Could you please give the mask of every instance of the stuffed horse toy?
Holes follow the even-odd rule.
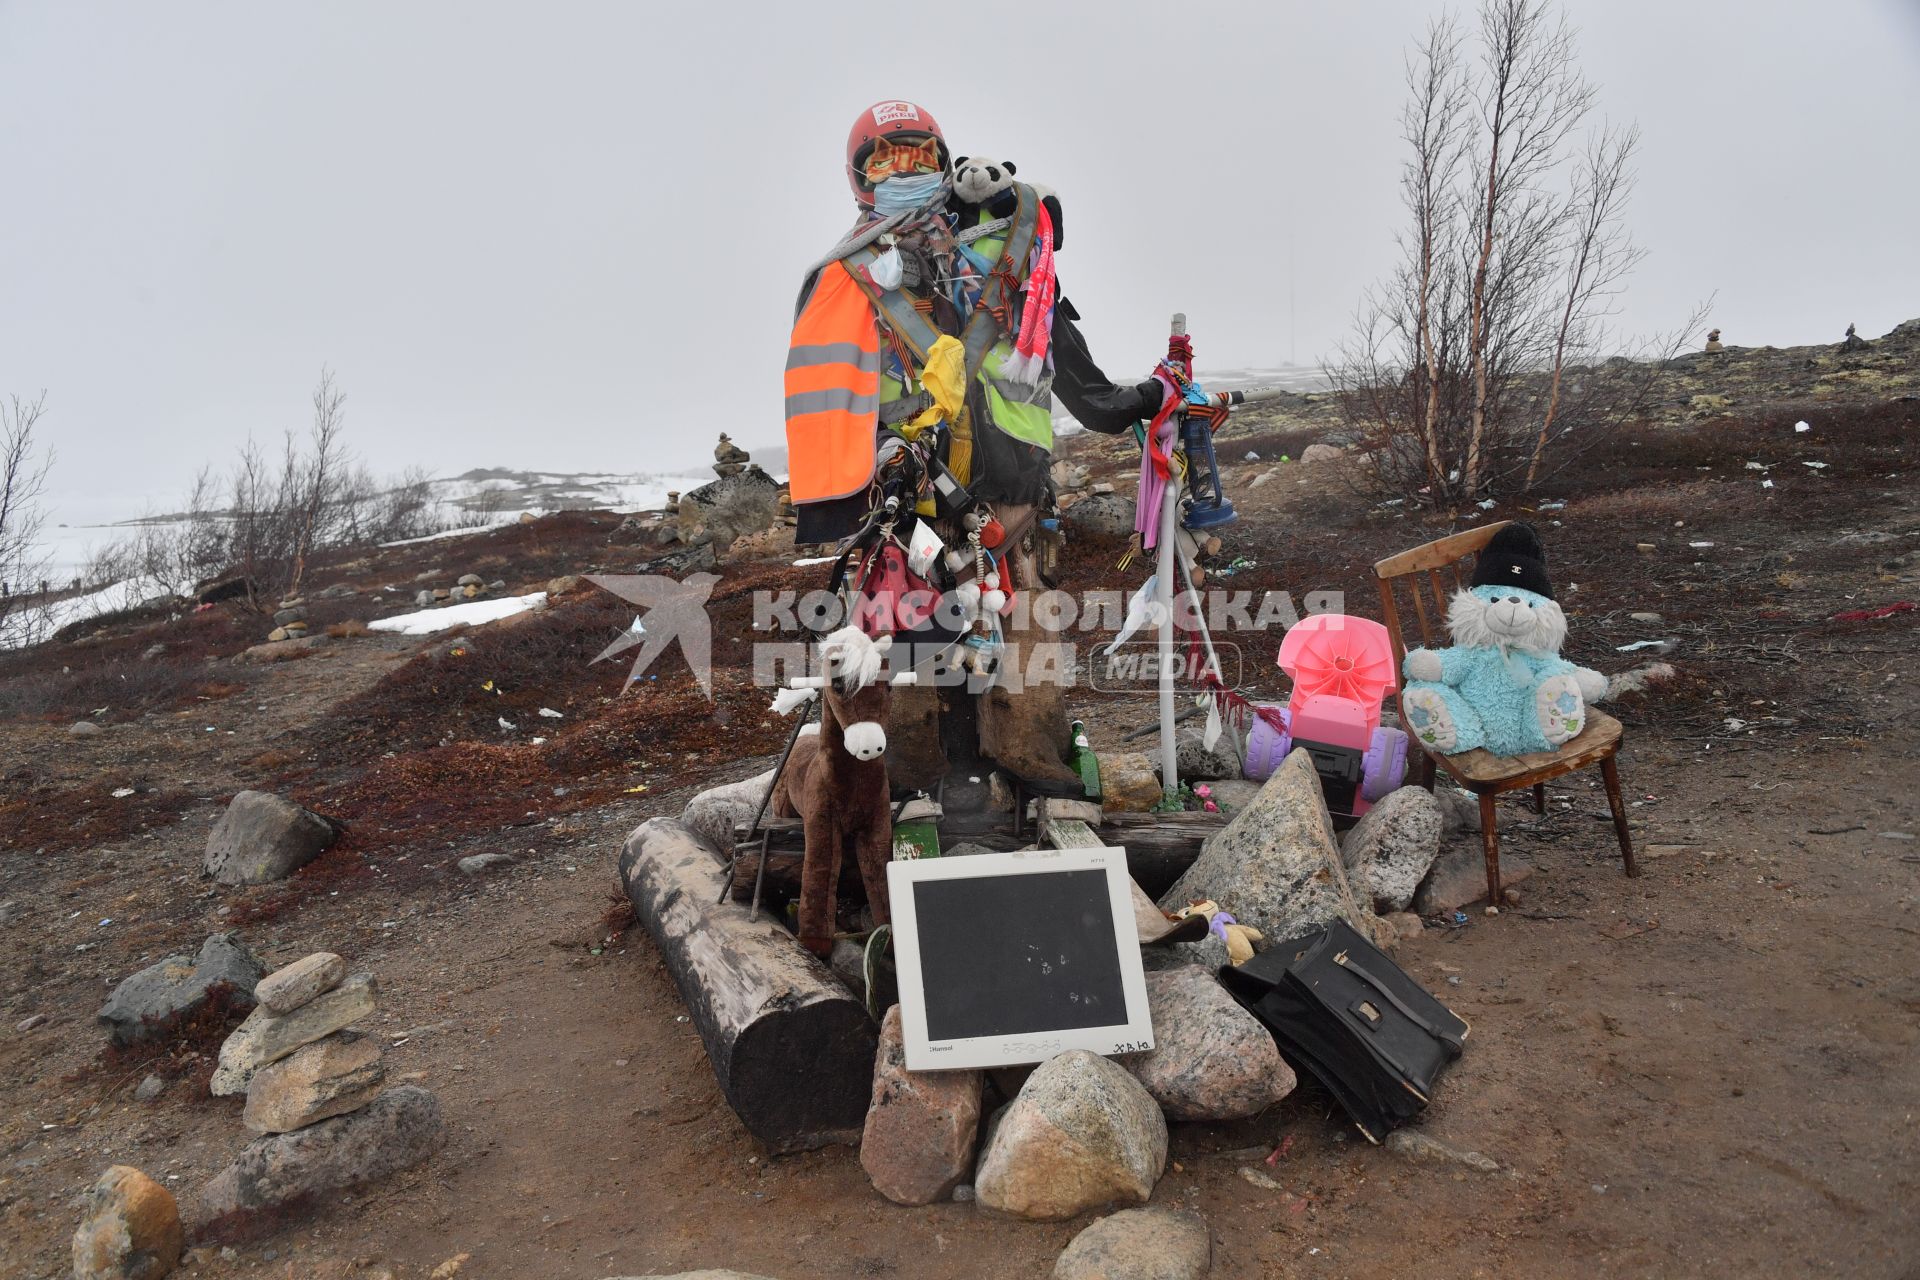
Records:
[[[820,727],[799,737],[775,788],[771,806],[776,817],[802,818],[805,847],[799,904],[799,941],[821,956],[831,953],[836,913],[836,891],[844,855],[850,851],[857,861],[876,925],[890,922],[886,868],[892,853],[890,796],[884,761],[891,684],[882,673],[891,635],[874,640],[856,627],[845,627],[827,636],[817,648],[823,674],[815,679],[824,704]],[[783,713],[808,702],[816,690],[803,687],[782,692],[773,706]]]
[[[1501,757],[1551,750],[1576,737],[1585,726],[1587,705],[1605,696],[1608,682],[1600,673],[1564,660],[1559,652],[1567,633],[1566,618],[1554,598],[1545,563],[1545,550],[1534,528],[1517,521],[1498,530],[1479,556],[1467,588],[1456,593],[1449,607],[1448,622],[1455,646],[1437,651],[1420,648],[1408,652],[1403,666],[1407,681],[1401,696],[1410,729],[1423,744],[1445,755],[1481,748]]]

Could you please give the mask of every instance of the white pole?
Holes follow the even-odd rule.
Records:
[[[1163,791],[1164,799],[1171,800],[1179,789],[1176,742],[1174,672],[1174,590],[1180,475],[1177,468],[1169,476],[1164,490],[1159,524],[1156,598],[1162,610],[1159,632],[1158,702],[1160,726]],[[1183,312],[1172,317],[1171,332],[1175,335],[1185,334],[1186,318]],[[1177,436],[1171,443],[1170,451],[1179,444]]]

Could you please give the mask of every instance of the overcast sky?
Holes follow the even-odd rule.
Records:
[[[1168,312],[1189,312],[1199,368],[1315,361],[1344,333],[1359,292],[1391,266],[1404,53],[1439,5],[1408,3],[789,4],[135,3],[0,0],[0,393],[46,394],[56,518],[105,518],[171,504],[201,464],[304,421],[316,371],[330,365],[348,395],[349,442],[378,467],[665,470],[702,462],[722,428],[750,448],[781,439],[781,364],[798,276],[850,223],[842,147],[852,118],[876,98],[912,97],[936,113],[957,152],[1001,156],[1061,192],[1067,213],[1061,277],[1108,372],[1138,379],[1163,348]],[[1872,336],[1920,312],[1920,0],[1595,0],[1568,5],[1606,116],[1640,123],[1645,139],[1631,223],[1647,253],[1623,319],[1641,332],[1671,327],[1704,297],[1731,344],[1836,341],[1850,321]]]

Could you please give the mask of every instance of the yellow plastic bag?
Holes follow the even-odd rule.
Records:
[[[921,384],[933,398],[935,403],[911,420],[904,432],[910,439],[920,428],[957,420],[965,403],[966,385],[965,348],[960,340],[950,335],[942,335],[930,349],[920,376]]]

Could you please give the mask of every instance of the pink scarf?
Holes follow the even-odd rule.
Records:
[[[1025,286],[1025,302],[1016,337],[1014,355],[1002,363],[1001,377],[1007,381],[1032,386],[1039,385],[1047,365],[1051,322],[1057,294],[1057,276],[1054,262],[1052,222],[1045,204],[1041,202],[1038,212],[1037,235],[1031,266]]]

